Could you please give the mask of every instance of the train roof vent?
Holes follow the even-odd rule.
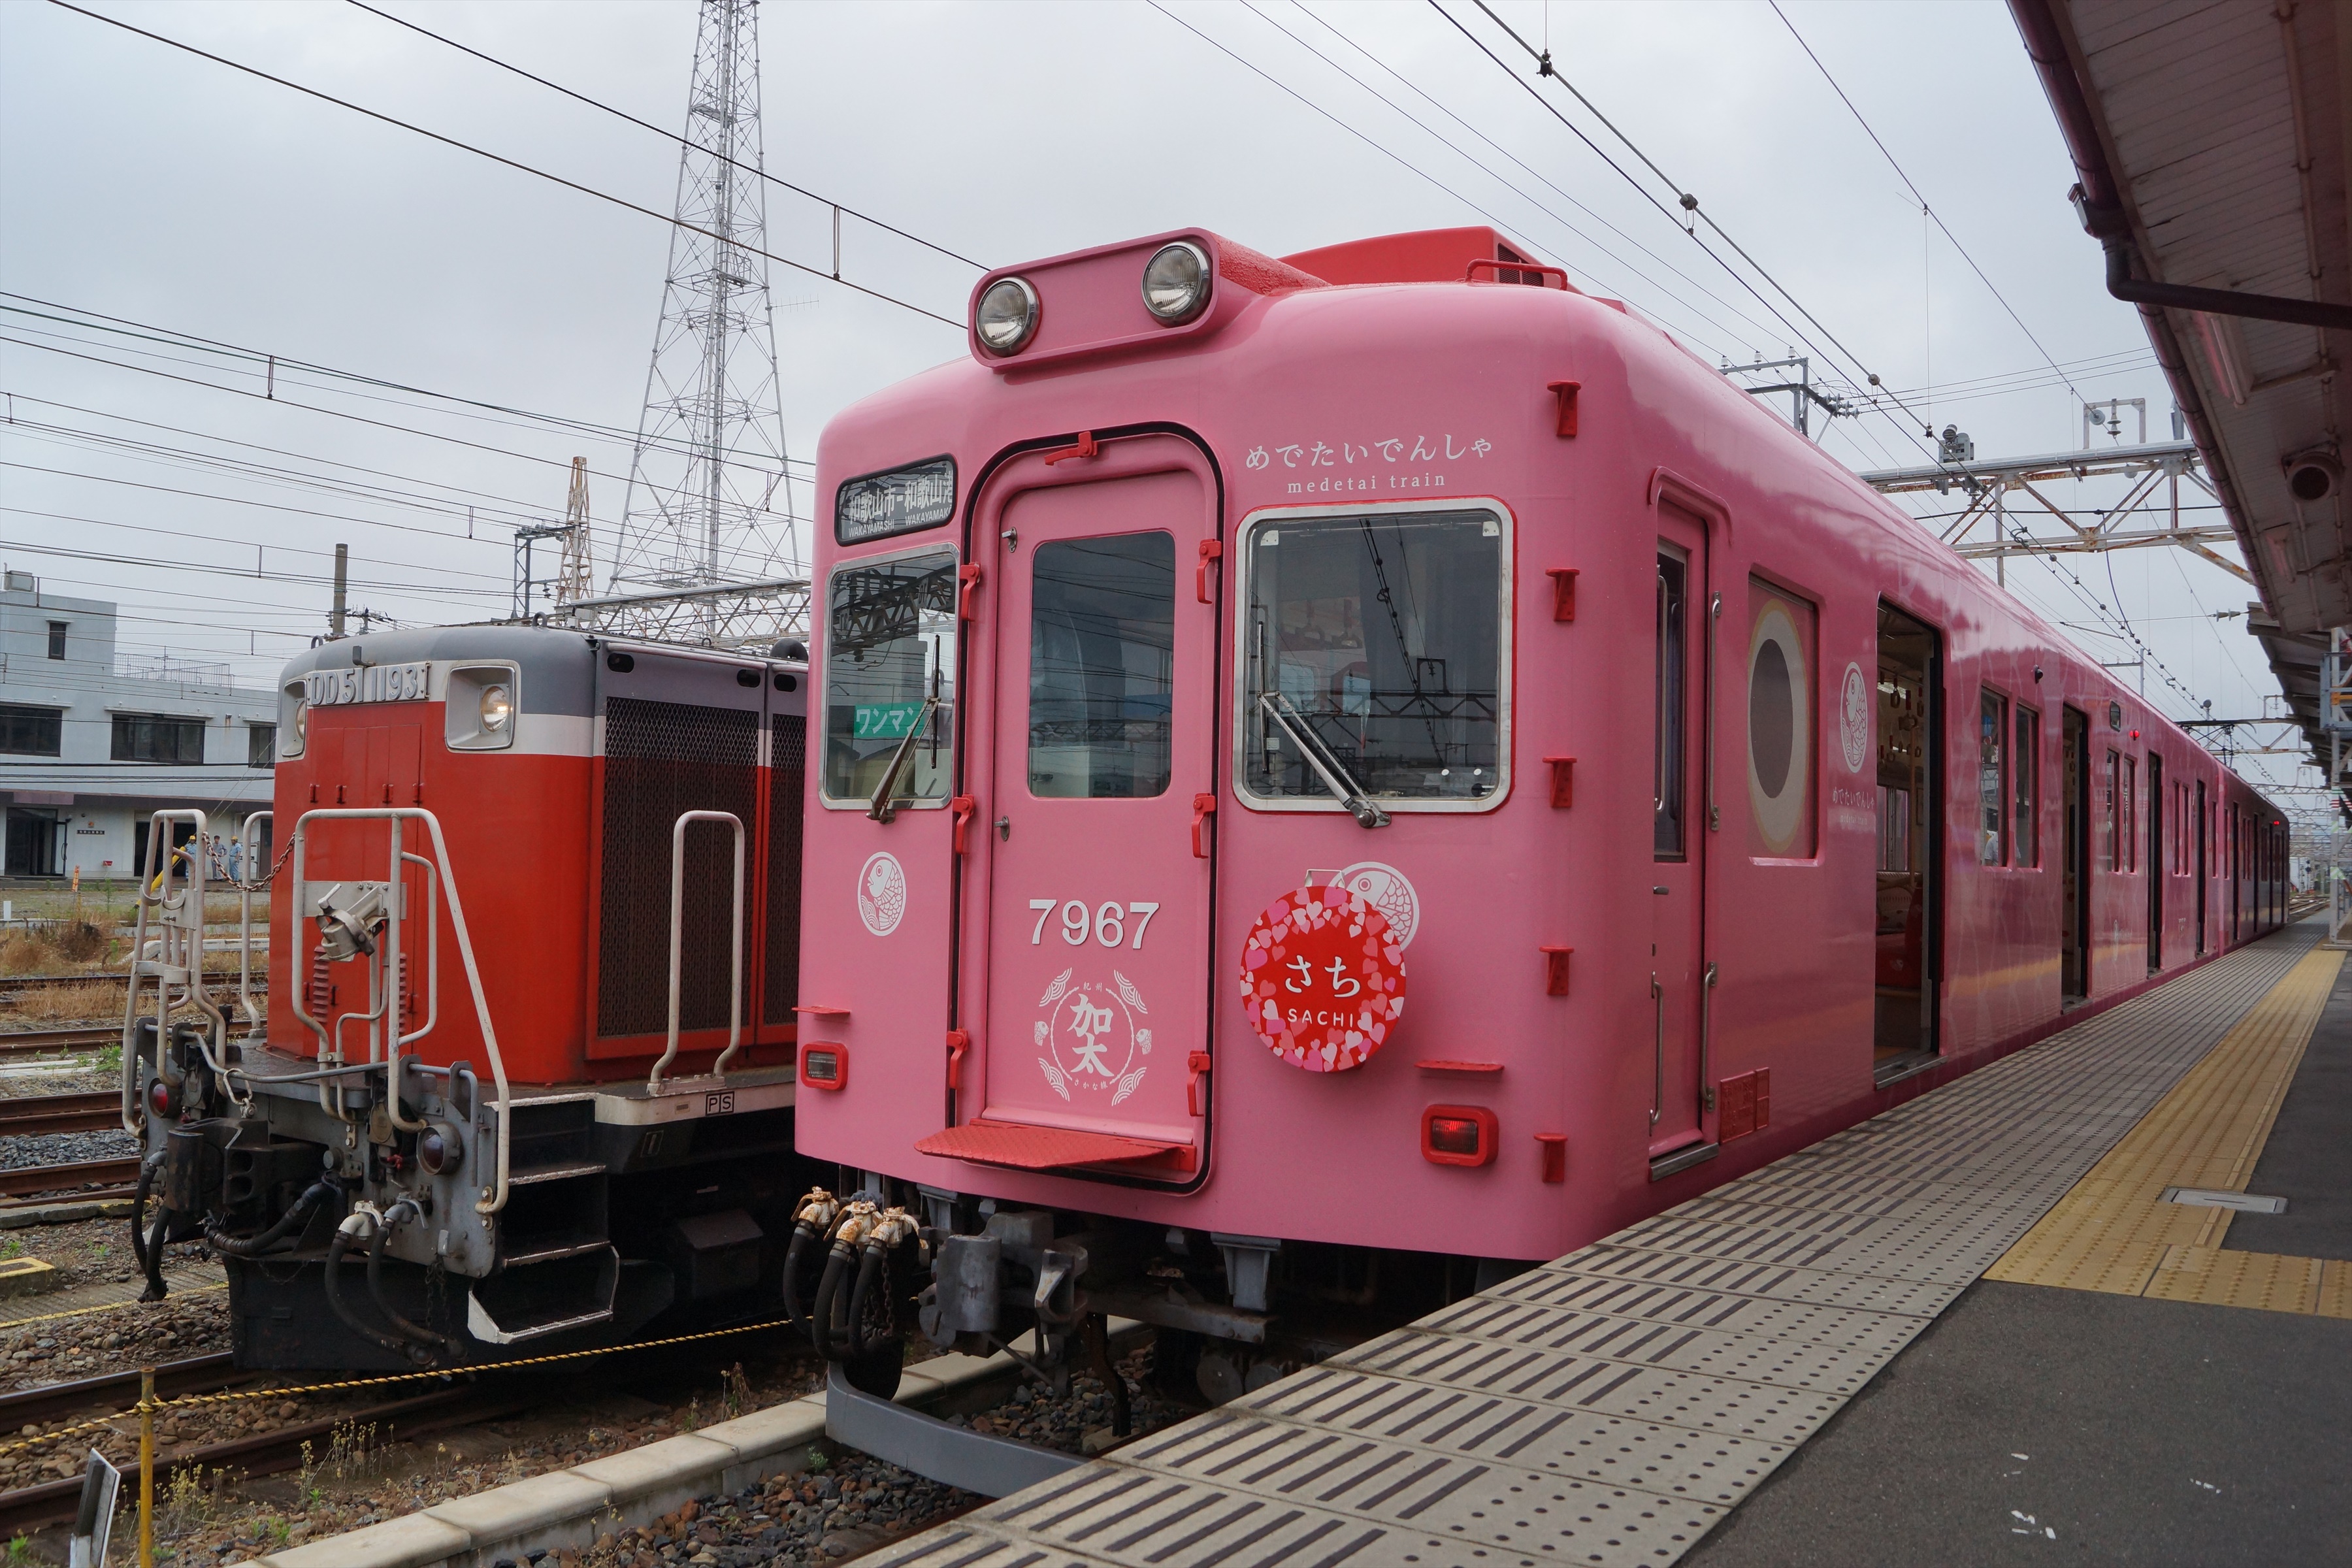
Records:
[[[1375,237],[1282,257],[1283,263],[1337,285],[1464,281],[1473,261],[1501,263],[1499,281],[1542,283],[1541,274],[1534,269],[1546,266],[1529,250],[1487,226],[1478,226]],[[1530,268],[1524,276],[1514,276],[1514,262]]]

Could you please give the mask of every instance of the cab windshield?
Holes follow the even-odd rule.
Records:
[[[1502,615],[1505,587],[1502,521],[1493,511],[1421,511],[1264,520],[1249,532],[1241,725],[1245,787],[1254,795],[1280,798],[1330,798],[1328,782],[1299,748],[1300,737],[1318,742],[1364,795],[1381,799],[1473,804],[1494,798],[1500,783]]]
[[[901,744],[916,732],[913,753],[893,796],[909,802],[943,800],[949,792],[953,742],[957,612],[957,563],[952,552],[940,551],[838,566],[829,579],[826,599],[825,701],[822,787],[829,801],[863,804],[871,796]]]

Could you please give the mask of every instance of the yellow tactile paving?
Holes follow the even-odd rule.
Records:
[[[1983,1277],[2005,1281],[2352,1318],[2352,1270],[2341,1263],[2222,1249],[2231,1211],[2168,1205],[2161,1194],[2170,1187],[2243,1191],[2342,965],[2342,952],[2315,950],[2298,963],[2176,1087]]]

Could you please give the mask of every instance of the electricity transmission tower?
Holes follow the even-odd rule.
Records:
[[[584,456],[572,458],[559,573],[553,589],[558,604],[567,604],[587,597],[593,591],[592,580],[589,496]]]
[[[701,0],[671,244],[640,426],[606,598],[596,602],[598,624],[630,630],[633,600],[661,601],[662,633],[704,640],[758,641],[740,611],[766,608],[750,619],[780,632],[805,628],[805,587],[792,523],[766,250],[756,0]],[[680,602],[704,606],[693,632],[678,624]],[[730,606],[730,592],[751,602]]]

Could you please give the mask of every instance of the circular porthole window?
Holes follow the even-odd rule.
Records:
[[[1768,598],[1755,618],[1749,659],[1748,727],[1748,776],[1753,818],[1763,850],[1769,855],[1809,854],[1811,847],[1801,845],[1810,795],[1810,677],[1803,641],[1787,604]]]

